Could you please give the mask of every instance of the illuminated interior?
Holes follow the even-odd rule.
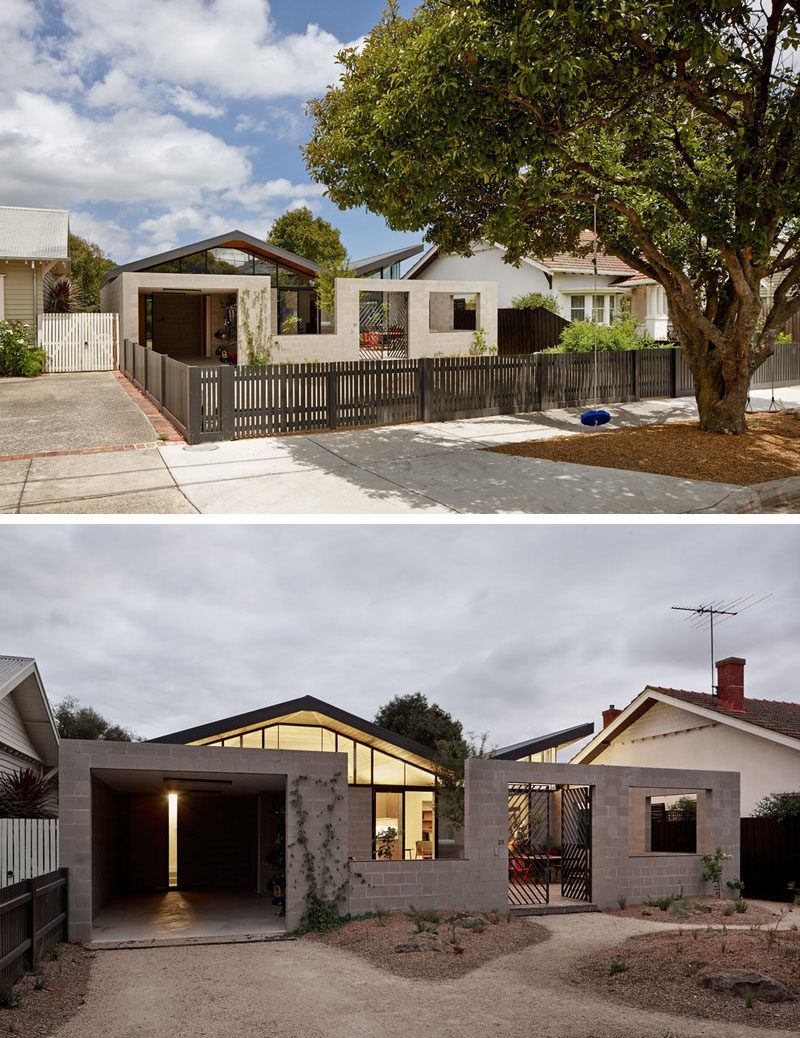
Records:
[[[178,817],[178,794],[173,792],[167,794],[168,800],[168,888],[173,889],[177,888],[178,882],[178,835],[177,831]]]
[[[435,807],[435,794],[427,790],[397,790],[385,791],[376,789],[374,797],[375,839],[374,857],[378,860],[427,859],[436,857]]]

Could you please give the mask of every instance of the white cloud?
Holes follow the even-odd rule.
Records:
[[[262,134],[285,140],[296,140],[301,136],[303,128],[303,120],[300,114],[295,111],[274,107],[265,107],[264,112],[269,118],[257,119],[247,114],[242,113],[238,115],[234,129],[236,133]]]
[[[268,202],[281,198],[297,200],[312,197],[321,197],[325,190],[324,185],[306,184],[294,184],[286,178],[278,178],[258,184],[250,184],[244,187],[228,190],[222,196],[224,200],[238,204],[248,209],[255,209]]]
[[[178,86],[171,89],[168,94],[169,98],[174,106],[180,110],[192,115],[205,116],[212,118],[219,118],[225,114],[225,109],[200,98],[193,92],[182,87]]]
[[[176,116],[125,109],[106,119],[89,119],[78,114],[70,104],[37,94],[22,92],[0,108],[0,161],[5,199],[12,205],[17,198],[34,205],[72,205],[82,202],[115,201],[125,203],[148,202],[163,204],[197,202],[206,193],[246,186],[253,170],[242,149],[230,146],[211,134],[188,126]]]
[[[97,245],[111,258],[118,263],[124,262],[131,258],[131,250],[132,234],[130,230],[124,227],[117,221],[113,219],[102,220],[89,212],[82,210],[70,211],[70,231]]]
[[[133,5],[127,0],[107,0],[101,5],[78,0],[63,0],[65,21],[76,33],[67,43],[67,53],[76,68],[103,57],[130,76],[207,90],[232,98],[267,98],[290,95],[309,97],[324,89],[336,76],[335,56],[344,44],[318,25],[309,24],[303,34],[280,35],[271,17],[269,3],[264,0],[140,0]]]
[[[94,108],[102,108],[107,107],[122,108],[146,104],[148,100],[146,92],[130,77],[120,69],[111,69],[107,74],[104,79],[94,82],[86,93],[85,100],[88,106]]]

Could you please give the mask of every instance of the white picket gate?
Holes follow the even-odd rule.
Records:
[[[2,818],[0,822],[0,887],[5,887],[20,881],[48,873],[58,868],[58,819]]]
[[[76,372],[112,370],[116,367],[118,334],[118,315],[109,313],[49,314],[39,315],[39,346],[44,349],[47,356],[46,371],[51,372]]]

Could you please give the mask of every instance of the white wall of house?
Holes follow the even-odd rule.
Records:
[[[615,288],[611,283],[619,278],[619,274],[609,275],[598,274],[595,287],[595,279],[592,273],[565,273],[553,272],[553,293],[559,301],[561,315],[568,320],[572,320],[572,306],[573,296],[584,296],[585,320],[591,320],[591,298],[596,294],[603,297],[604,316],[602,323],[609,323],[613,314],[619,313],[621,298],[630,298],[630,290]],[[613,295],[614,299],[613,308],[608,297]]]
[[[793,748],[760,735],[733,728],[729,724],[663,703],[657,703],[618,736],[590,762],[599,765],[714,769],[741,772],[741,812],[743,817],[749,816],[757,803],[769,793],[800,790],[800,746]]]
[[[502,250],[494,246],[481,245],[470,258],[453,255],[438,255],[414,280],[466,281],[470,280],[493,281],[497,282],[497,306],[501,308],[511,307],[513,297],[533,292],[552,294],[545,272],[524,261],[518,268],[504,262]]]
[[[30,738],[16,702],[13,691],[0,700],[0,775],[13,774],[18,772],[22,769],[29,768],[40,774],[43,772],[42,758]]]

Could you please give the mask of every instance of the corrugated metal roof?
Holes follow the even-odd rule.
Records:
[[[0,689],[8,683],[12,681],[19,675],[28,670],[34,658],[15,657],[7,656],[0,656]]]
[[[69,215],[67,211],[0,206],[0,259],[32,259],[55,260],[68,258]]]

